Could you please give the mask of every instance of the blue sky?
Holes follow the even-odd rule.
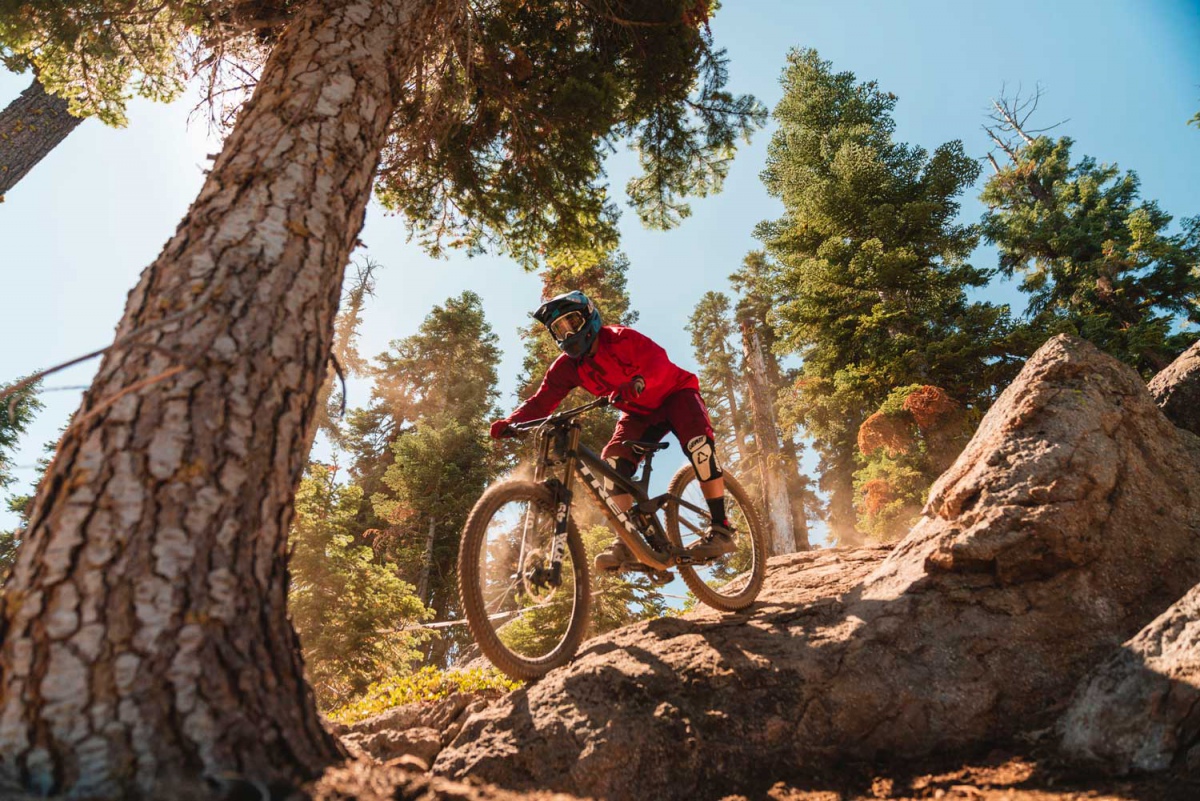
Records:
[[[1044,86],[1043,121],[1069,120],[1060,130],[1077,140],[1076,152],[1138,170],[1144,194],[1178,217],[1200,214],[1200,131],[1185,124],[1200,108],[1200,0],[1014,0],[1001,6],[974,0],[727,0],[712,24],[716,38],[730,53],[732,90],[753,93],[771,108],[780,97],[779,75],[790,47],[814,47],[839,70],[849,70],[898,95],[897,138],[930,148],[960,138],[969,153],[983,158],[989,146],[981,128],[989,101],[1005,86]],[[0,218],[0,382],[107,345],[139,272],[156,256],[199,189],[206,155],[221,146],[208,136],[201,116],[188,125],[195,93],[169,106],[134,101],[128,129],[113,130],[89,119],[7,196]],[[661,342],[685,367],[695,365],[684,323],[701,294],[726,287],[726,277],[756,245],[752,226],[781,211],[759,182],[770,128],[739,153],[722,195],[695,201],[693,217],[671,233],[645,231],[631,212],[622,219],[623,248],[632,261],[629,285],[641,330]],[[361,335],[365,354],[376,354],[392,340],[412,333],[431,306],[468,288],[479,293],[505,353],[500,376],[505,405],[511,403],[522,356],[517,330],[538,302],[539,282],[504,257],[430,259],[407,242],[404,222],[372,206],[363,235],[368,254],[385,265]],[[78,390],[47,392],[47,405],[16,459],[22,478],[79,401]],[[632,157],[620,153],[610,161],[610,176],[618,197],[633,171]],[[47,386],[68,387],[89,383],[95,363],[53,376]],[[0,72],[0,104],[10,102],[28,83],[28,77]],[[963,219],[979,219],[978,187],[963,199]],[[987,294],[997,301],[1021,304],[1010,286],[997,286]],[[994,264],[994,254],[983,248],[973,257],[980,266]],[[352,386],[350,403],[364,402],[368,387]],[[0,527],[13,520],[0,512]]]

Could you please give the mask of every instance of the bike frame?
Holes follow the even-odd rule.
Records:
[[[664,571],[677,565],[693,563],[687,550],[670,544],[657,512],[673,503],[707,516],[709,511],[670,493],[650,497],[648,492],[653,452],[645,453],[641,477],[636,480],[621,475],[596,453],[579,442],[581,427],[577,419],[584,412],[609,405],[605,397],[591,403],[545,418],[520,425],[523,430],[551,428],[542,432],[535,479],[549,486],[555,497],[555,533],[551,550],[551,572],[545,579],[556,586],[561,579],[561,563],[565,552],[568,523],[573,497],[573,479],[578,477],[605,515],[611,528],[643,565],[654,571]],[[616,507],[612,496],[629,493],[634,502],[628,511],[623,512]],[[563,478],[546,476],[547,468],[564,467]],[[644,533],[638,529],[634,514],[644,520],[648,530]],[[619,487],[626,492],[613,494],[607,486]]]

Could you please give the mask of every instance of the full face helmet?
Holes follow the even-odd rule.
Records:
[[[594,304],[585,294],[578,290],[574,290],[546,301],[532,316],[547,327],[561,350],[572,358],[581,358],[588,353],[599,334],[601,322],[599,313]]]

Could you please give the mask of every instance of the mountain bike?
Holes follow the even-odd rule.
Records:
[[[481,650],[495,666],[514,679],[533,680],[572,659],[587,630],[592,597],[588,559],[581,536],[571,516],[576,478],[599,507],[613,531],[638,559],[622,569],[644,573],[658,587],[672,580],[674,568],[698,601],[723,611],[742,610],[755,601],[765,576],[766,536],[761,518],[744,489],[728,471],[725,476],[727,514],[736,545],[735,552],[710,560],[694,560],[688,550],[708,529],[711,519],[692,466],[686,463],[670,480],[666,494],[649,497],[653,454],[670,446],[666,443],[629,441],[624,443],[643,458],[640,478],[624,478],[596,453],[580,443],[580,416],[610,404],[606,397],[593,402],[512,427],[520,433],[536,433],[537,462],[532,480],[509,479],[490,486],[475,504],[465,524],[458,561],[460,595],[470,630]],[[623,513],[612,500],[614,487],[633,496],[633,506]]]

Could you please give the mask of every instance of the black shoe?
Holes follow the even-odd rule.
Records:
[[[637,559],[624,542],[618,539],[613,541],[605,550],[597,554],[594,561],[595,568],[599,571],[619,572],[625,564],[637,563]]]
[[[733,553],[737,550],[737,544],[730,531],[722,527],[710,527],[703,538],[688,548],[688,552],[695,561],[710,560]]]

